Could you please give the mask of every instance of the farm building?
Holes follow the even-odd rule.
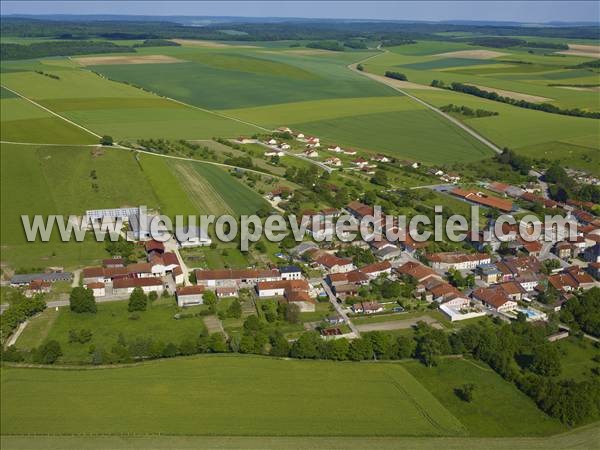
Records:
[[[203,293],[205,289],[203,286],[184,286],[186,287],[181,287],[176,290],[177,303],[179,307],[183,307],[187,306],[203,304]]]
[[[73,278],[73,274],[70,272],[51,272],[47,273],[41,273],[21,274],[17,274],[12,277],[10,281],[11,286],[15,287],[22,286],[26,286],[33,281],[42,281],[54,283],[60,281],[71,282]]]
[[[100,297],[104,297],[106,295],[105,288],[105,283],[101,282],[91,282],[93,283],[88,283],[85,287],[92,290],[94,298]]]
[[[146,294],[153,291],[159,293],[163,291],[164,287],[160,278],[148,277],[150,278],[125,278],[114,280],[113,285],[113,293],[116,295],[130,294],[134,289],[140,287]]]

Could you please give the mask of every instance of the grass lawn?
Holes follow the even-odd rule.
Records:
[[[416,361],[407,362],[404,367],[435,395],[437,399],[461,421],[472,435],[485,436],[512,436],[516,435],[541,436],[565,431],[566,427],[556,420],[549,417],[539,410],[534,402],[484,364],[462,359],[443,359],[437,367],[428,368]],[[473,401],[469,403],[460,399],[453,390],[467,383],[472,383],[476,386]]]
[[[578,381],[589,378],[590,370],[595,367],[599,367],[599,362],[594,362],[593,357],[600,358],[600,349],[587,339],[578,339],[574,337],[570,337],[559,341],[555,344],[561,353],[561,378],[572,378]]]
[[[134,315],[127,311],[128,301],[122,301],[98,304],[98,312],[94,314],[79,314],[73,313],[67,308],[60,308],[58,315],[54,319],[51,312],[45,313],[46,317],[45,321],[53,321],[49,331],[44,332],[48,340],[54,339],[60,343],[63,353],[61,361],[65,363],[82,363],[90,361],[89,348],[91,344],[98,348],[110,349],[117,341],[120,332],[128,342],[136,338],[151,338],[168,343],[178,344],[187,339],[197,339],[204,327],[201,317],[196,317],[177,320],[172,317],[180,310],[176,305],[173,298],[160,299],[150,306],[147,311],[138,313],[139,318],[133,319]],[[21,347],[21,339],[29,347],[34,347],[41,344],[44,340],[40,330],[47,327],[42,319],[39,325],[32,327],[27,327],[17,342],[17,346]],[[84,344],[68,342],[68,335],[71,330],[89,329],[93,334],[92,340]],[[203,307],[195,307],[185,312],[191,312]]]
[[[465,427],[400,364],[364,364],[285,360],[255,357],[205,356],[158,361],[124,368],[73,370],[2,368],[1,399],[2,433],[151,433],[208,435],[287,436],[460,436],[465,434]]]
[[[54,308],[47,308],[46,310],[29,320],[25,329],[18,339],[17,343],[18,349],[30,350],[39,346],[45,341],[56,320],[60,313],[60,309]]]
[[[248,267],[248,260],[244,254],[235,246],[230,244],[219,244],[218,248],[213,249],[209,247],[201,247],[190,249],[182,249],[181,254],[188,267],[208,269],[237,268],[244,268]]]

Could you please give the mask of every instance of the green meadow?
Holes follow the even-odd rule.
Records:
[[[1,162],[2,205],[1,236],[3,247],[2,261],[14,267],[38,267],[62,265],[69,267],[85,265],[106,256],[103,244],[87,239],[82,243],[59,241],[57,233],[47,242],[27,243],[21,222],[21,215],[73,214],[80,216],[88,209],[105,208],[144,204],[155,208],[158,203],[150,186],[130,152],[113,149],[98,149],[91,147],[30,146],[2,144],[0,152]]]
[[[48,340],[56,340],[60,343],[63,354],[61,361],[65,364],[80,364],[91,361],[90,346],[108,351],[117,343],[117,339],[121,334],[127,344],[138,338],[150,338],[157,341],[179,345],[186,340],[196,341],[205,328],[201,317],[196,317],[177,320],[173,316],[180,311],[172,297],[158,299],[149,305],[148,310],[133,314],[127,311],[127,301],[122,301],[99,304],[97,314],[81,314],[73,313],[67,308],[60,308],[58,312],[51,310],[47,310],[37,317],[32,328],[28,326],[19,338],[19,348],[30,349],[36,347]],[[85,329],[92,332],[92,339],[87,343],[69,343],[69,331]],[[196,312],[200,307],[195,307],[186,312]]]
[[[73,370],[2,368],[1,387],[2,400],[1,413],[3,434],[69,434],[73,433],[225,435],[262,436],[458,436],[465,435],[464,425],[399,364],[365,364],[283,360],[257,357],[204,356],[159,361],[121,368]]]
[[[490,368],[482,363],[464,359],[459,360],[444,360],[436,367],[428,368],[415,361],[408,362],[403,366],[424,386],[453,414],[460,419],[470,434],[482,436],[513,436],[536,435],[541,436],[558,433],[567,430],[558,420],[549,417],[537,408],[534,402],[510,383],[504,380]],[[468,403],[460,399],[453,391],[466,383],[475,384],[474,400]]]

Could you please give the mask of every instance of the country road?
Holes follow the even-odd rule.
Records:
[[[360,337],[360,332],[358,328],[353,324],[344,310],[338,302],[336,297],[333,293],[331,289],[324,279],[322,285],[325,291],[329,298],[330,302],[334,307],[339,316],[341,316],[348,325],[354,334],[355,337],[358,338]]]
[[[386,85],[408,97],[445,118],[447,120],[463,130],[489,148],[497,154],[501,154],[502,150],[493,143],[460,121],[430,104],[411,94],[395,85],[394,81],[383,76],[378,75],[358,70],[357,65],[375,57],[381,54],[374,55],[347,66],[352,71],[375,81]],[[384,50],[377,46],[383,53],[388,51]]]

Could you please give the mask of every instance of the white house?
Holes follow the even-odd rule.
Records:
[[[329,145],[328,150],[331,151],[338,153],[342,153],[343,151],[343,149],[338,145],[334,145],[336,146],[330,146]]]
[[[185,286],[177,289],[176,293],[177,303],[179,307],[183,307],[187,306],[203,304],[203,295],[205,288],[202,286]]]
[[[335,157],[329,157],[323,162],[326,164],[338,167],[341,166],[342,166],[342,162],[339,158]]]
[[[284,142],[279,145],[279,148],[282,150],[287,150],[291,148],[291,146],[287,143]],[[281,156],[280,154],[279,156]]]
[[[289,265],[291,266],[287,266],[279,267],[279,271],[281,275],[281,279],[284,280],[297,280],[302,279],[302,274],[301,269],[297,266]]]
[[[106,295],[105,290],[105,284],[102,282],[95,282],[91,283],[88,283],[85,287],[92,290],[93,294],[95,298],[99,297],[103,297]]]
[[[360,168],[362,168],[368,166],[369,162],[366,160],[362,158],[358,158],[354,160],[351,163]]]
[[[374,161],[383,163],[387,163],[391,161],[387,156],[383,155],[377,155],[370,160]]]
[[[277,145],[277,143],[278,143],[276,139],[272,138],[266,142],[268,143],[266,144],[273,145]]]
[[[264,156],[269,157],[277,156],[280,157],[285,155],[285,153],[283,151],[279,150],[269,150],[264,153]]]
[[[319,152],[315,150],[310,148],[303,152],[304,155],[310,158],[315,158],[319,156]]]

